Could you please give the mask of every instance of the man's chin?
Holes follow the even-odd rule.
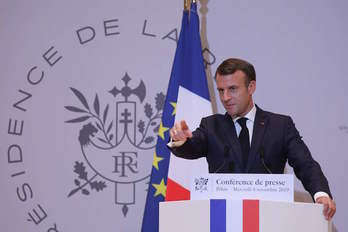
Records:
[[[232,111],[228,111],[227,109],[227,112],[232,118],[233,119],[237,117],[238,116],[236,112]]]

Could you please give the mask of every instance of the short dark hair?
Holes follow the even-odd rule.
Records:
[[[254,68],[253,65],[246,61],[241,59],[235,58],[230,58],[225,60],[218,66],[218,67],[215,74],[215,79],[216,81],[217,74],[222,75],[228,75],[233,74],[237,71],[239,70],[245,73],[247,77],[246,80],[246,85],[248,86],[251,81],[256,81],[256,73]]]

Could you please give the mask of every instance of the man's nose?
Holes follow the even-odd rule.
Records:
[[[224,91],[222,96],[222,100],[225,101],[229,101],[231,99],[231,95],[229,91]]]

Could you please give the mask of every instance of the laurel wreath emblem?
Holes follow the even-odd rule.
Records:
[[[64,121],[67,123],[85,123],[80,131],[79,141],[82,147],[91,143],[96,147],[103,149],[111,149],[117,146],[117,142],[113,142],[114,134],[112,129],[115,127],[113,120],[108,120],[109,108],[109,103],[101,110],[101,106],[98,94],[95,95],[92,106],[91,108],[86,98],[80,91],[75,88],[70,88],[73,93],[81,103],[81,107],[73,106],[64,106],[65,109],[71,112],[80,114],[79,117]],[[144,112],[147,119],[140,119],[137,123],[137,129],[141,136],[140,141],[136,144],[131,144],[140,149],[149,149],[155,147],[155,137],[153,134],[157,134],[159,127],[159,123],[156,121],[162,117],[165,95],[161,92],[156,94],[155,99],[155,113],[153,106],[149,103],[144,104]],[[89,186],[90,190],[101,191],[108,186],[104,181],[93,180],[99,175],[96,173],[88,180],[88,173],[83,162],[75,161],[74,170],[78,177],[74,180],[75,188],[69,192],[68,197],[69,197],[80,191],[84,195],[89,195],[90,191],[86,188]],[[99,142],[93,140],[92,142],[91,137],[95,137]]]

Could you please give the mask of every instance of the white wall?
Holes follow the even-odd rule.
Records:
[[[95,94],[99,97],[101,109],[110,104],[109,121],[115,119],[116,103],[125,100],[119,95],[115,99],[108,91],[115,86],[120,89],[125,84],[121,79],[127,72],[132,79],[128,85],[135,89],[142,79],[146,87],[146,97],[142,103],[134,95],[129,99],[137,103],[136,120],[145,119],[144,106],[147,101],[155,108],[155,97],[158,92],[166,92],[176,42],[164,37],[175,28],[179,30],[182,13],[182,1],[78,1],[50,2],[37,0],[32,2],[14,1],[2,1],[0,9],[0,100],[1,104],[0,125],[0,159],[1,163],[0,231],[47,231],[55,225],[59,231],[139,231],[145,199],[147,178],[151,166],[153,149],[138,149],[124,143],[121,148],[139,152],[138,174],[130,174],[128,181],[140,180],[134,184],[120,185],[99,176],[92,180],[104,181],[107,186],[101,191],[85,187],[91,194],[85,195],[80,191],[68,198],[69,192],[76,187],[75,178],[82,182],[74,171],[75,161],[83,162],[90,178],[95,173],[83,156],[77,137],[84,123],[64,123],[68,119],[76,118],[79,114],[70,112],[63,107],[69,105],[83,107],[69,87],[76,88],[86,96],[89,105],[93,105]],[[256,103],[265,110],[291,115],[315,158],[321,165],[328,179],[338,210],[334,220],[337,231],[343,231],[347,223],[345,219],[348,202],[345,197],[347,178],[343,173],[347,162],[348,110],[346,106],[347,66],[348,17],[346,11],[348,4],[343,1],[202,1],[203,7],[209,10],[201,16],[206,34],[204,40],[217,61],[208,68],[209,81],[212,85],[211,74],[222,60],[229,57],[241,57],[253,63],[257,73]],[[95,30],[95,39],[81,45],[76,34],[77,30],[89,26]],[[63,56],[57,63],[51,66],[41,57],[52,45],[58,52],[52,59]],[[23,131],[21,135],[8,134],[9,120],[18,120],[17,127],[23,120]],[[109,30],[120,34],[105,37],[103,22],[111,19],[119,27]],[[29,220],[34,210],[42,215],[39,205],[48,216],[36,224]],[[121,202],[129,202],[135,193],[135,203],[129,206],[125,217],[122,211],[122,204],[115,204],[115,198]],[[43,80],[34,86],[27,81],[28,71],[37,66],[29,76],[32,82],[38,81],[42,70],[44,74]],[[10,149],[10,160],[15,160],[18,149],[15,144],[22,150],[22,161],[10,163],[7,156]],[[12,105],[27,96],[21,90],[33,96],[18,105],[27,111],[16,108]],[[98,171],[109,172],[109,178],[117,182],[122,181],[113,172],[96,168]],[[215,108],[222,114],[224,109],[217,98]],[[116,149],[109,154],[113,163],[112,155],[121,152]],[[303,191],[302,186],[297,182],[297,191]],[[104,155],[98,150],[90,152],[99,154]],[[145,19],[147,24],[143,34]],[[214,90],[213,100],[217,96]]]

